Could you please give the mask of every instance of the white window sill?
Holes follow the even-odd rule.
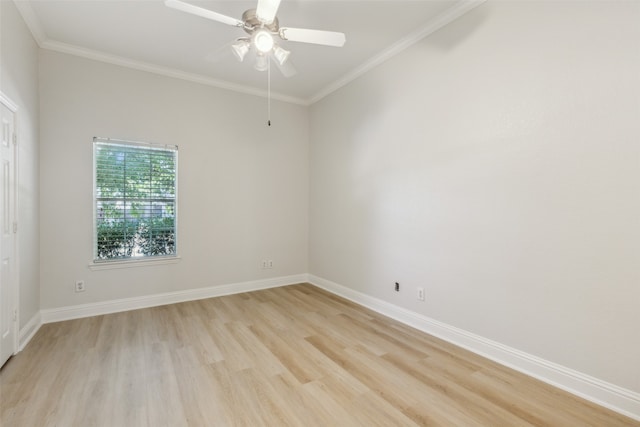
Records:
[[[181,261],[181,257],[177,256],[172,256],[168,257],[156,257],[149,259],[119,260],[100,262],[93,262],[89,264],[88,268],[93,271],[104,270],[128,268],[173,264],[177,263]]]

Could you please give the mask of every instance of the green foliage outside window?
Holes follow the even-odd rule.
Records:
[[[102,260],[170,255],[176,254],[176,150],[118,143],[94,141],[96,234],[95,259]]]

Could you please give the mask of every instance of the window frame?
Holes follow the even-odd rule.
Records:
[[[178,242],[179,238],[178,233],[179,198],[178,189],[178,163],[179,151],[177,145],[161,144],[146,142],[97,137],[94,137],[92,142],[93,172],[92,192],[93,190],[92,205],[92,261],[89,266],[91,270],[97,270],[113,268],[121,268],[150,265],[167,264],[178,262],[180,258],[178,251],[179,247]],[[97,207],[98,203],[97,178],[98,174],[97,165],[97,145],[101,143],[115,145],[120,145],[125,147],[144,148],[168,151],[172,151],[174,156],[174,214],[173,218],[174,222],[174,253],[170,254],[137,256],[127,256],[102,259],[98,258],[98,228]]]

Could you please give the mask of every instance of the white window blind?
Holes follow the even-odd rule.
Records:
[[[98,262],[102,261],[176,255],[177,194],[177,146],[163,146],[150,144],[99,138],[94,138],[94,196],[95,228],[94,261]]]

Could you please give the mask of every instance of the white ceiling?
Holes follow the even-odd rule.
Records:
[[[229,43],[245,34],[243,30],[169,8],[160,0],[16,0],[17,6],[41,47],[200,82],[243,92],[265,95],[268,75],[253,69],[251,61],[238,62],[229,50]],[[285,78],[273,69],[271,84],[274,98],[302,104],[312,103],[379,63],[476,6],[480,2],[465,0],[374,0],[283,0],[277,15],[281,26],[317,29],[345,32],[347,41],[344,47],[339,48],[283,41],[281,45],[292,52],[290,57],[298,72],[294,77]],[[255,7],[256,1],[187,0],[193,4],[239,19],[245,10]]]

